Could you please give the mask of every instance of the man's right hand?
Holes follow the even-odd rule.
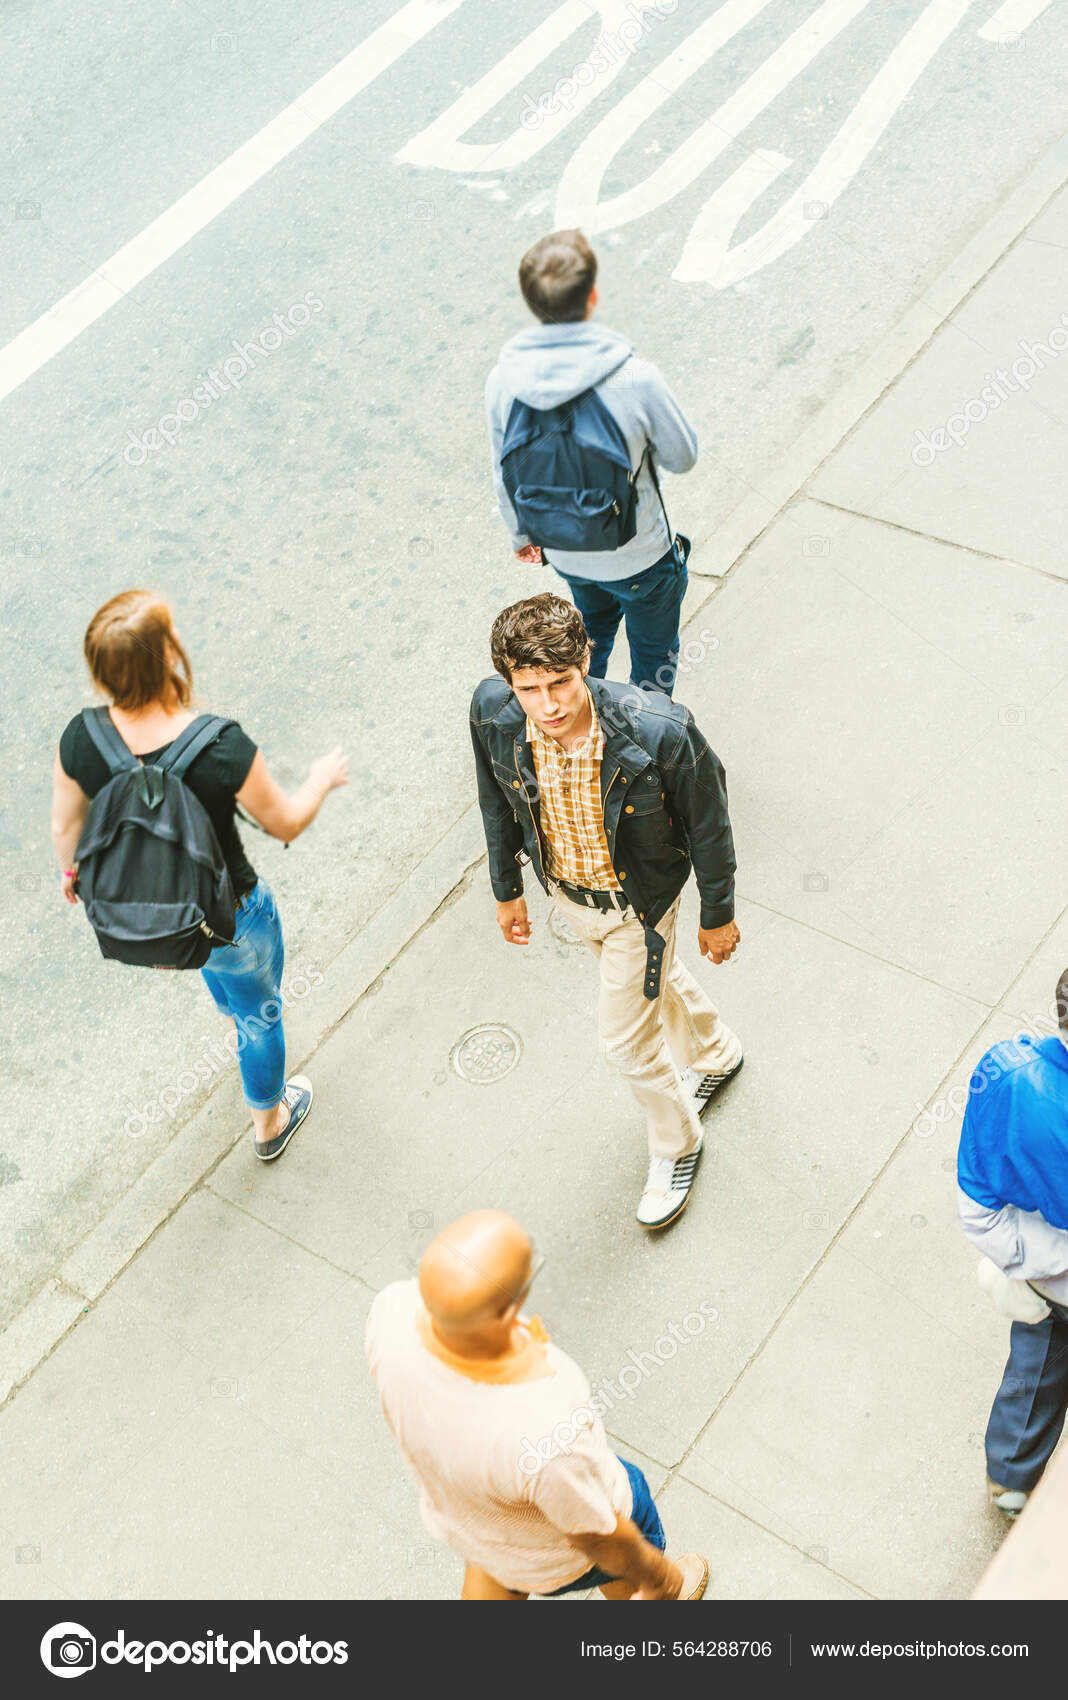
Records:
[[[516,558],[525,564],[542,564],[541,546],[534,544],[529,544],[520,549],[515,551]]]
[[[531,931],[525,898],[521,897],[497,904],[497,922],[507,942],[511,944],[526,945],[530,941]]]

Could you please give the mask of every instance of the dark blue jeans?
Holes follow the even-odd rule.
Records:
[[[1068,1309],[1057,1305],[1046,1320],[1037,1324],[1012,1322],[1009,1360],[990,1414],[986,1435],[987,1468],[991,1481],[1013,1491],[1029,1491],[1036,1485],[1060,1437],[1068,1407]]]
[[[601,583],[559,573],[569,585],[592,644],[590,674],[603,679],[619,625],[624,619],[631,660],[630,683],[671,696],[676,678],[679,648],[679,616],[688,581],[687,563],[691,546],[689,539],[679,535],[669,552],[647,569],[631,578]]]
[[[661,1521],[646,1478],[639,1467],[621,1458],[631,1484],[633,1499],[631,1517],[645,1539],[661,1551],[665,1550],[666,1540]],[[576,1591],[583,1591],[619,1579],[610,1576],[597,1567],[593,1567],[581,1577],[553,1591],[545,1597],[554,1597]]]

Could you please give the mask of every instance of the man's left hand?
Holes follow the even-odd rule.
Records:
[[[723,927],[711,929],[699,928],[698,935],[699,946],[702,955],[710,958],[714,963],[719,964],[729,960],[740,941],[740,932],[736,922],[732,921]]]

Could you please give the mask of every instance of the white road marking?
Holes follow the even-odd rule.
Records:
[[[800,26],[733,92],[725,103],[662,161],[641,183],[605,202],[599,200],[601,183],[622,146],[707,62],[764,10],[771,0],[728,0],[678,48],[622,98],[581,143],[563,173],[557,202],[556,225],[579,225],[590,235],[625,224],[654,210],[688,187],[794,79],[828,43],[869,4],[871,0],[828,0]]]
[[[740,219],[773,182],[793,165],[793,159],[772,150],[761,150],[748,155],[705,204],[694,224],[672,277],[679,282],[709,282],[722,289],[765,264],[762,251],[758,262],[745,266],[737,258],[744,253],[746,258],[753,254],[748,242],[728,253],[731,237]]]
[[[0,402],[174,254],[429,32],[462,6],[466,0],[410,0],[311,88],[0,351]],[[714,54],[770,4],[772,0],[726,0],[713,15],[607,114],[580,145],[564,172],[557,197],[555,223],[580,225],[592,234],[616,228],[655,209],[690,184],[870,1],[826,0],[692,136],[664,160],[643,183],[603,204],[597,200],[606,170],[628,138]],[[679,281],[710,281],[723,288],[777,257],[811,227],[804,203],[833,200],[858,169],[912,83],[945,38],[970,0],[934,0],[880,72],[802,187],[759,234],[728,254],[729,238],[742,214],[792,161],[769,149],[750,156],[708,202],[696,222],[674,276]],[[535,123],[528,103],[518,128],[501,143],[465,144],[460,140],[510,89],[591,17],[587,0],[566,1],[400,152],[398,160],[457,171],[507,171],[537,153],[610,84],[655,28],[646,17],[657,8],[640,0],[595,0],[602,27],[591,51],[562,100],[558,83]],[[977,33],[991,41],[1018,34],[1046,9],[1051,0],[1006,0]],[[628,37],[611,34],[630,21]],[[612,46],[620,40],[630,41],[626,52]]]
[[[727,246],[736,221],[783,168],[760,171],[748,161],[711,197],[696,220],[673,277],[679,281],[706,281],[723,290],[777,259],[818,224],[876,144],[912,86],[970,8],[975,0],[933,0],[904,35],[803,183],[765,225],[728,254]]]
[[[526,162],[548,144],[613,82],[633,54],[651,40],[656,21],[646,24],[643,15],[655,11],[655,4],[634,4],[632,0],[599,0],[595,7],[600,29],[585,59],[575,66],[573,76],[561,79],[551,88],[533,82],[524,93],[517,129],[499,143],[466,144],[460,139],[471,130],[572,34],[591,25],[591,5],[584,0],[567,0],[406,145],[396,156],[399,162],[459,172],[506,171]],[[631,24],[625,35],[620,34],[620,25]]]
[[[1006,37],[1021,34],[1050,4],[1052,0],[1004,0],[1004,4],[976,31],[980,38],[999,42]]]
[[[459,8],[466,0],[411,0],[307,91],[56,304],[0,350],[0,400],[4,399],[174,254],[437,25]]]

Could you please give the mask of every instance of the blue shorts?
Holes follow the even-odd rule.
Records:
[[[633,1499],[631,1518],[645,1539],[659,1550],[663,1552],[667,1543],[663,1527],[646,1478],[640,1468],[624,1459],[621,1459],[630,1481]],[[576,1591],[583,1591],[619,1579],[594,1566],[582,1576],[552,1591],[543,1597],[554,1597]]]

